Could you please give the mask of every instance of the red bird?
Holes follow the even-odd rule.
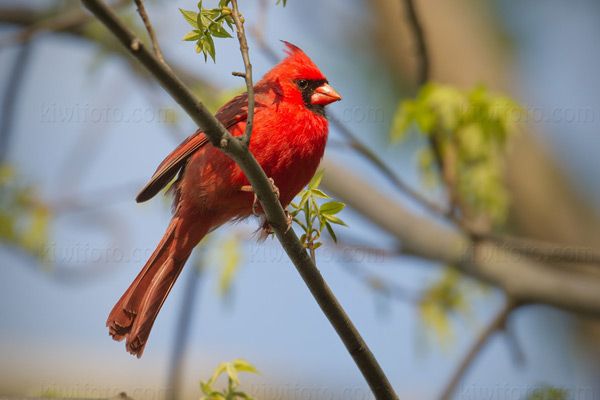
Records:
[[[137,196],[136,201],[143,202],[153,197],[180,172],[172,187],[174,191],[173,216],[165,234],[152,255],[131,285],[113,308],[107,321],[110,335],[117,341],[126,340],[126,348],[130,353],[141,357],[153,324],[165,300],[193,249],[205,235],[228,221],[246,218],[255,212],[254,195],[248,190],[249,182],[238,166],[220,150],[210,145],[204,133],[198,130],[177,147],[159,166],[150,181]],[[285,42],[287,57],[265,75],[255,86],[255,117],[250,150],[279,191],[279,199],[284,209],[312,178],[323,156],[328,134],[328,124],[323,106],[342,99],[316,66],[298,47]],[[243,135],[246,125],[248,96],[244,93],[235,97],[217,111],[215,116],[233,136]]]

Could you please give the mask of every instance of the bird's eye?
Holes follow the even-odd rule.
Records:
[[[301,89],[306,89],[308,86],[308,80],[304,79],[301,79],[296,82],[297,86]]]

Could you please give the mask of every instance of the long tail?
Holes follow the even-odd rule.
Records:
[[[164,236],[152,255],[136,278],[111,311],[106,324],[113,339],[119,341],[126,339],[126,350],[139,358],[141,357],[153,324],[164,302],[196,244],[204,237],[208,230],[202,230],[204,224],[194,224],[195,237],[190,237],[188,227],[183,227],[185,220],[175,215],[171,221]]]

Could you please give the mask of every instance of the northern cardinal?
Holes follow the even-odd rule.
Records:
[[[256,207],[254,195],[249,190],[249,182],[238,166],[220,150],[210,145],[204,133],[198,130],[177,147],[159,166],[149,182],[137,196],[136,201],[143,202],[153,197],[179,173],[172,187],[174,194],[172,219],[161,241],[139,274],[111,311],[107,321],[110,335],[117,341],[126,340],[126,350],[140,358],[154,322],[165,300],[193,249],[205,235],[228,221],[243,219],[262,209]],[[249,149],[277,188],[281,205],[285,208],[314,175],[323,155],[328,135],[328,124],[324,109],[325,105],[342,99],[304,51],[285,41],[287,57],[267,73],[255,86],[255,120]],[[246,92],[235,97],[217,111],[215,116],[233,136],[241,136],[245,130],[248,98]]]

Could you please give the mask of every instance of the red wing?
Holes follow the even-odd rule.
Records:
[[[185,140],[163,160],[150,180],[136,197],[136,202],[143,202],[148,200],[153,197],[171,181],[182,167],[184,167],[190,156],[206,144],[208,140],[204,133],[199,129]],[[247,118],[247,94],[244,93],[237,96],[218,110],[215,116],[227,129]]]

